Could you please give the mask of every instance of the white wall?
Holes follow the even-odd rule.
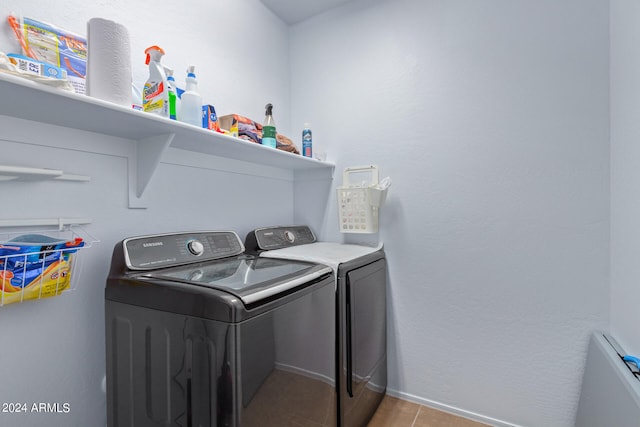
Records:
[[[0,322],[3,326],[0,348],[4,361],[0,366],[0,402],[46,403],[70,403],[69,414],[0,414],[0,425],[17,427],[48,426],[104,426],[106,422],[105,395],[101,387],[105,369],[104,344],[104,287],[114,243],[128,236],[185,230],[236,230],[242,237],[256,225],[290,223],[293,219],[293,187],[292,174],[170,148],[145,192],[146,209],[127,209],[127,163],[134,147],[131,141],[0,116],[0,164],[59,168],[71,173],[92,176],[89,183],[49,182],[22,182],[0,183],[2,218],[85,217],[94,219],[85,229],[102,241],[81,253],[82,270],[75,291],[52,299],[0,307]],[[206,102],[215,104],[219,113],[239,113],[259,118],[267,101],[275,103],[278,125],[285,130],[289,115],[287,27],[257,0],[198,2],[197,8],[176,4],[159,12],[159,2],[102,1],[93,3],[70,1],[59,4],[41,1],[6,0],[0,7],[2,19],[11,11],[54,23],[76,32],[84,32],[87,19],[97,16],[113,19],[127,26],[131,33],[135,80],[140,84],[146,77],[143,51],[149,45],[158,44],[167,50],[166,62],[178,70],[178,77],[191,61],[198,66],[201,91]],[[0,35],[0,51],[18,51],[8,26],[2,24]]]
[[[640,267],[636,257],[640,250],[640,195],[638,162],[640,158],[638,139],[640,135],[640,61],[637,54],[637,41],[640,36],[640,4],[634,1],[620,0],[612,0],[611,5],[610,21],[611,29],[611,107],[610,111],[611,129],[611,331],[626,351],[632,354],[640,354],[640,314],[638,302],[640,298]]]
[[[389,385],[390,393],[432,405],[525,426],[573,426],[589,331],[608,327],[609,270],[608,3],[602,0],[517,2],[503,1],[359,0],[295,26],[291,29],[292,127],[301,128],[305,120],[313,123],[314,148],[326,150],[337,166],[334,181],[340,182],[343,167],[372,162],[380,166],[382,176],[392,176],[391,193],[382,212],[380,239],[384,241],[389,260]],[[334,193],[327,194],[330,205],[323,219],[325,238],[336,238]]]

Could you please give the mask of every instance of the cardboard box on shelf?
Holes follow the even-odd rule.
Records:
[[[231,114],[223,116],[218,118],[218,123],[220,128],[224,131],[228,131],[230,135],[234,137],[238,137],[239,135],[238,127],[239,115],[235,114]]]

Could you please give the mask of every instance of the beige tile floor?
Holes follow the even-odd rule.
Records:
[[[274,369],[254,393],[242,399],[247,401],[243,404],[242,425],[249,427],[320,427],[335,426],[336,413],[334,396],[336,392],[332,386],[324,382],[291,372]],[[386,395],[367,427],[488,427],[484,424],[480,423]],[[375,395],[366,395],[367,387],[362,387],[360,391],[355,391],[362,399],[375,398]]]
[[[440,411],[421,405],[389,396],[385,396],[378,409],[369,423],[367,427],[486,427],[486,425],[481,423]]]

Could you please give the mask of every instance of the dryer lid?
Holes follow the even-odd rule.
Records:
[[[281,249],[262,252],[259,256],[263,257],[304,261],[324,264],[330,266],[336,272],[339,265],[368,255],[377,252],[383,248],[382,242],[377,246],[371,246],[325,242],[314,243],[290,247]]]

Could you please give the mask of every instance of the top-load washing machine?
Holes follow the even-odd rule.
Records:
[[[310,228],[306,226],[256,228],[245,239],[246,252],[273,259],[296,260],[323,264],[332,267],[336,280],[336,379],[338,398],[338,425],[349,427],[365,426],[374,413],[386,392],[387,378],[386,335],[386,287],[387,281],[386,258],[381,246],[377,247],[323,242],[318,242]]]
[[[241,241],[234,232],[191,232],[135,237],[124,240],[115,246],[105,292],[107,385],[107,419],[109,427],[143,427],[160,426],[211,427],[218,426],[279,427],[287,425],[335,425],[336,402],[335,381],[335,281],[331,268],[314,263],[247,256]]]

